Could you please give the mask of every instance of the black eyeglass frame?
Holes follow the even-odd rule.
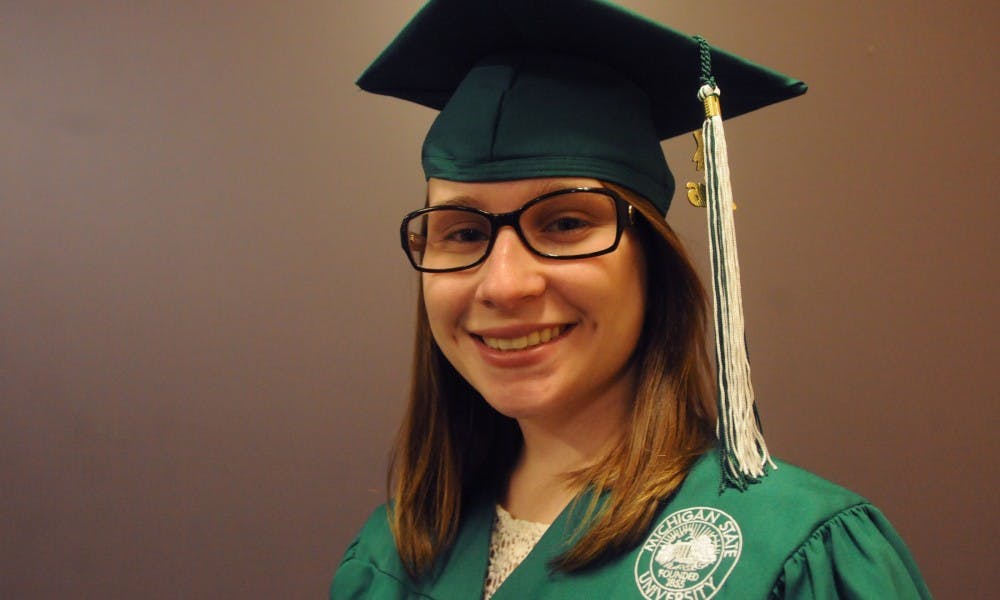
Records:
[[[473,207],[450,205],[439,205],[427,207],[410,212],[403,219],[400,227],[401,247],[415,270],[426,273],[441,273],[461,271],[473,268],[481,264],[489,257],[501,228],[505,226],[512,227],[525,247],[534,254],[546,258],[561,260],[574,260],[595,257],[613,252],[618,246],[625,228],[635,224],[635,208],[617,192],[609,188],[599,187],[577,187],[556,190],[531,199],[515,211],[499,214],[493,213]],[[615,204],[616,218],[616,232],[614,241],[608,248],[594,252],[576,255],[554,255],[542,252],[532,246],[520,226],[520,216],[537,203],[556,196],[582,192],[603,195],[611,198]],[[484,217],[490,224],[490,238],[483,254],[479,259],[469,265],[439,269],[423,267],[417,264],[409,247],[409,233],[408,228],[410,221],[425,214],[440,210],[460,210]]]

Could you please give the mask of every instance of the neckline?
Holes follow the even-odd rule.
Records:
[[[555,521],[548,523],[532,521],[515,517],[500,504],[496,503],[495,508],[498,518],[502,521],[515,524],[521,526],[536,528],[549,528]]]

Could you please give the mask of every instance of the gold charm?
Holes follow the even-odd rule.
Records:
[[[696,170],[700,172],[704,171],[704,144],[701,130],[694,130],[693,134],[696,144],[696,148],[693,156],[692,157],[692,162],[694,162]]]
[[[704,183],[689,182],[686,184],[688,201],[695,207],[705,207],[707,198]],[[704,170],[704,144],[701,130],[696,130],[692,133],[695,140],[696,149],[692,157],[692,161],[695,165],[696,170],[700,172]]]
[[[687,182],[686,186],[688,199],[691,204],[696,207],[705,207],[707,203],[707,193],[704,183]],[[696,144],[696,148],[691,160],[695,165],[696,170],[700,172],[704,171],[705,167],[704,150],[704,142],[701,130],[695,130],[693,134]],[[734,201],[733,208],[734,212],[738,207]]]
[[[686,184],[687,192],[687,198],[692,205],[696,207],[706,207],[706,200],[705,185],[702,183],[689,182]]]

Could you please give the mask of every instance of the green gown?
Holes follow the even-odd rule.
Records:
[[[552,524],[532,551],[497,590],[494,600],[620,599],[693,600],[709,599],[823,598],[894,599],[931,598],[909,550],[881,512],[860,496],[782,461],[767,477],[744,492],[729,490],[719,495],[718,455],[714,450],[699,459],[677,493],[663,507],[644,542],[632,550],[581,574],[551,573],[547,564],[563,552],[578,523],[579,510],[566,509]],[[466,511],[454,545],[440,560],[432,574],[419,582],[410,581],[396,551],[384,507],[377,509],[348,550],[334,578],[330,593],[331,600],[365,599],[399,599],[474,600],[482,597],[494,511],[493,502],[481,502]]]

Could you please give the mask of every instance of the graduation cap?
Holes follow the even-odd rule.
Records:
[[[704,144],[710,245],[712,253],[720,420],[718,429],[725,481],[740,488],[764,475],[770,460],[755,410],[744,341],[738,267],[732,221],[732,203],[719,105],[720,87],[726,89],[726,114],[732,117],[805,93],[805,84],[631,12],[602,0],[430,0],[361,76],[357,84],[366,91],[411,101],[440,111],[425,139],[421,158],[426,177],[469,182],[576,176],[594,178],[626,187],[650,200],[666,215],[675,188],[659,141],[701,128]]]

